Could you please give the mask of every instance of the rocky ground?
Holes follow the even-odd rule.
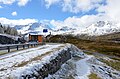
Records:
[[[78,56],[79,57],[74,57],[66,62],[64,65],[62,65],[61,69],[53,75],[48,75],[50,76],[45,79],[54,79],[52,78],[57,79],[89,79],[89,78],[88,76],[92,73],[98,74],[96,75],[100,78],[98,79],[120,79],[120,71],[118,71],[109,66],[102,62],[98,60],[99,59],[92,55],[86,55],[86,57],[84,58],[82,58]],[[107,58],[106,56],[105,58]],[[95,77],[94,79],[96,79]]]
[[[114,60],[109,57],[108,57],[105,55],[97,54],[89,55],[85,54],[85,51],[79,49],[75,46],[70,44],[45,44],[47,45],[40,46],[36,48],[33,48],[24,50],[17,52],[15,52],[1,56],[0,57],[0,78],[3,79],[21,79],[22,76],[28,76],[34,79],[37,79],[40,74],[40,68],[45,71],[42,72],[48,73],[44,67],[42,67],[47,65],[45,65],[46,63],[53,68],[51,69],[56,69],[58,65],[61,66],[62,67],[58,68],[58,71],[53,74],[53,73],[48,75],[45,79],[90,79],[89,76],[90,75],[93,73],[95,73],[99,78],[104,79],[120,79],[120,71],[111,66],[104,61],[107,61],[105,60],[110,61],[108,60],[116,62],[118,60]],[[70,54],[69,59],[65,60],[67,58],[69,52]],[[61,60],[63,63],[60,65],[59,64]],[[54,63],[49,65],[48,63],[52,63],[50,62]],[[43,78],[40,77],[40,79],[43,79]],[[55,62],[53,61],[55,58]],[[62,54],[65,53],[67,54]],[[64,59],[65,61],[63,62]],[[96,79],[98,78],[93,78]],[[59,56],[60,54],[60,58]],[[49,69],[48,67],[47,69]]]

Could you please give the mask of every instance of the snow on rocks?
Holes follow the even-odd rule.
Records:
[[[78,49],[73,45],[69,44],[49,44],[45,45],[35,48],[25,50],[13,53],[0,57],[0,78],[4,79],[8,78],[17,79],[21,79],[23,77],[27,78],[29,77],[34,78],[41,75],[37,72],[40,72],[37,70],[43,69],[40,71],[45,70],[46,65],[52,65],[53,69],[54,69],[55,66],[55,69],[59,69],[59,65],[60,66],[64,63],[69,59],[71,58],[71,54],[74,56],[75,56],[77,52],[77,54],[80,59],[80,57],[82,58],[86,56]],[[55,63],[52,60],[56,59],[54,58],[62,60],[59,63],[58,60],[54,60],[57,62],[58,68],[56,68],[56,65],[54,66]],[[52,64],[46,64],[45,66],[45,63],[54,63]],[[61,57],[57,57],[58,55],[62,56],[62,59],[61,58]],[[69,53],[70,53],[70,54],[66,54]],[[52,70],[55,71],[57,70]],[[65,56],[64,54],[65,52]],[[48,72],[47,73],[48,75]],[[34,77],[31,77],[32,76]]]
[[[24,67],[23,68],[19,66],[24,66],[25,63],[26,64],[32,61],[32,59],[33,59],[42,55],[45,54],[45,53],[50,51],[56,48],[59,48],[61,46],[67,46],[62,44],[57,44],[55,45],[50,45],[38,46],[40,47],[25,50],[14,53],[9,54],[1,57],[0,58],[1,62],[0,60],[0,78],[6,79],[10,74],[11,73],[18,68],[20,69],[18,71],[22,72],[20,71],[24,70]],[[48,58],[51,58],[48,56],[45,57],[47,58],[43,60],[47,62]],[[32,62],[31,65],[33,64]],[[28,67],[27,65],[26,68]]]
[[[119,79],[120,77],[120,71],[117,71],[111,67],[106,65],[106,64],[101,62],[97,59],[94,57],[89,60],[88,61],[91,68],[91,71],[96,73],[98,75],[103,79]]]
[[[46,78],[44,79],[70,79],[68,78],[73,79],[89,79],[88,76],[89,74],[90,76],[91,72],[96,73],[100,78],[105,79],[119,79],[120,77],[120,72],[115,70],[115,69],[112,68],[108,66],[104,63],[103,63],[94,57],[95,56],[89,55],[84,55],[84,59],[83,57],[82,59],[77,57],[77,54],[75,54],[76,56],[69,60],[64,64],[62,65],[61,69],[54,74],[55,75],[50,75]]]
[[[84,52],[75,46],[73,44],[71,47],[72,53],[71,51],[72,57],[79,57],[83,58],[87,57],[87,55],[83,53]]]
[[[80,52],[77,52],[77,55],[79,53],[78,57],[76,56],[77,57],[72,57],[72,59],[68,60],[66,63],[61,66],[61,69],[54,74],[52,75],[50,75],[44,79],[88,79],[88,75],[91,73],[90,68],[87,62],[87,60],[89,60],[92,56],[83,55],[85,56],[80,58],[79,59],[80,54],[84,53],[82,51],[78,51]]]
[[[25,50],[4,55],[5,56],[0,56],[0,79],[13,79],[30,78],[35,79],[39,77],[39,79],[44,79],[42,78],[49,79],[67,79],[71,78],[76,79],[88,79],[88,75],[90,75],[92,71],[93,72],[95,73],[103,79],[119,79],[120,77],[120,72],[108,66],[97,59],[94,56],[85,54],[79,49],[75,46],[70,44],[45,44],[47,45],[40,46],[36,48],[33,48]]]

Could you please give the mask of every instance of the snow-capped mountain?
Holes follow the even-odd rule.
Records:
[[[75,30],[77,29],[69,27],[68,26],[64,26],[58,29],[56,28],[52,28],[48,25],[43,23],[31,23],[27,25],[15,25],[14,28],[18,30],[18,32],[22,33],[23,34],[30,33],[39,34],[43,34],[43,29],[48,29],[48,33],[51,32],[52,32],[53,35],[60,34],[69,33],[74,31]]]
[[[14,26],[18,31],[19,32],[23,33],[21,34],[32,33],[39,34],[43,33],[43,29],[48,29],[49,32],[47,33],[52,32],[53,35],[60,34],[70,34],[68,33],[72,34],[76,34],[74,35],[78,34],[82,34],[95,35],[100,35],[109,34],[115,32],[120,32],[120,23],[113,22],[109,21],[99,21],[97,22],[92,24],[86,28],[81,30],[81,28],[79,27],[73,27],[75,26],[71,27],[67,26],[61,26],[63,27],[56,29],[58,28],[52,28],[48,25],[43,23],[31,23],[27,25],[18,25]]]
[[[120,32],[120,24],[114,22],[106,21],[99,21],[96,23],[92,24],[85,29],[86,30],[81,31],[82,34],[95,35],[102,35],[111,33],[116,32]]]
[[[69,26],[66,26],[62,27],[56,31],[65,31],[76,30],[75,28],[67,27]]]
[[[52,31],[53,35],[62,34],[69,34],[74,33],[74,31],[78,30],[76,28],[72,28],[67,26],[64,26],[58,29],[56,29]]]
[[[49,29],[47,30],[52,31],[52,28],[51,28],[47,25],[40,23],[30,23],[32,24],[24,25],[17,25],[13,27],[15,28],[19,31],[17,32],[21,32],[22,34],[29,33],[38,33],[36,34],[41,33],[43,32],[43,29]]]

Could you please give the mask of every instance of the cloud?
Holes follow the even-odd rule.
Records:
[[[120,14],[119,16],[120,12],[120,0],[106,0],[106,5],[101,6],[96,10],[100,13],[102,13],[102,12],[106,15],[112,18],[114,21],[118,21],[119,20],[120,21],[119,17],[120,19]]]
[[[93,9],[99,13],[96,14],[84,15],[80,17],[75,16],[66,18],[64,21],[51,20],[50,23],[52,25],[58,27],[56,28],[60,28],[64,26],[75,27],[80,27],[82,29],[86,27],[87,27],[93,23],[94,23],[101,20],[103,21],[107,21],[120,22],[120,14],[119,16],[120,11],[119,6],[120,8],[120,0],[59,0],[59,2],[54,2],[54,4],[51,1],[52,5],[51,3],[49,6],[56,4],[62,3],[62,10],[65,11],[71,12],[73,13],[84,12],[88,12]],[[49,0],[52,1],[54,0]]]
[[[48,8],[52,5],[59,2],[60,1],[62,0],[45,0],[46,6]]]
[[[64,0],[62,7],[63,7],[62,10],[64,11],[68,11],[73,13],[86,12],[87,12],[98,7],[99,5],[100,7],[100,2],[102,2],[102,0]]]
[[[3,8],[1,5],[0,8]]]
[[[0,4],[11,5],[16,2],[18,3],[18,6],[24,6],[31,0],[0,0]]]
[[[60,6],[61,6],[63,11],[66,11],[74,13],[85,12],[87,12],[100,6],[101,4],[100,3],[104,1],[102,0],[45,0],[46,6],[48,8],[52,5],[56,4],[60,4]]]
[[[14,26],[15,25],[26,25],[30,23],[38,22],[38,20],[34,19],[28,19],[30,18],[26,19],[23,19],[13,20],[5,18],[0,18],[0,22],[3,24],[6,24]]]
[[[3,4],[9,4],[9,5],[15,2],[17,0],[0,0],[0,3]]]
[[[77,17],[75,16],[66,18],[64,21],[58,21],[52,20],[51,19],[50,24],[54,26],[58,29],[62,27],[67,26],[71,28],[76,28],[85,29],[83,28],[87,27],[93,23],[94,23],[100,20],[104,20],[109,19],[106,15],[106,17],[103,15],[86,15],[81,17]]]
[[[76,16],[66,18],[64,21],[54,20],[49,20],[49,23],[57,28],[60,28],[64,26],[75,27],[80,27],[82,29],[89,26],[91,24],[96,22],[100,20],[116,21],[120,21],[120,14],[119,16],[120,11],[119,6],[120,8],[119,2],[120,4],[120,0],[44,0],[45,2],[46,7],[48,8],[53,5],[60,4],[62,5],[58,5],[56,6],[61,6],[61,9],[64,11],[66,11],[74,13],[84,12],[88,12],[93,9],[96,9],[93,11],[97,11],[99,13],[97,14],[84,15],[80,17]],[[5,18],[1,20],[1,19],[0,17],[0,22],[12,24],[10,23],[20,24],[24,24],[22,25],[33,22],[37,22],[37,20],[33,19],[26,19],[14,20],[10,20]],[[101,3],[104,1],[105,1],[105,3]],[[25,3],[24,0],[23,2]],[[2,0],[4,1],[6,0]],[[27,1],[26,3],[28,3]]]
[[[10,14],[13,16],[17,16],[17,12],[15,11]]]
[[[19,6],[24,6],[31,0],[19,0],[18,3]]]

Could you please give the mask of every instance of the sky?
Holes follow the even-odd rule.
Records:
[[[1,14],[0,17],[5,17],[9,19],[21,19],[32,18],[40,20],[46,19],[49,20],[55,19],[53,20],[63,20],[67,18],[68,17],[77,16],[81,16],[85,14],[81,12],[65,11],[64,12],[61,8],[63,7],[59,5],[61,5],[64,3],[59,4],[61,3],[56,3],[56,4],[53,2],[58,1],[60,0],[20,0],[24,2],[27,1],[26,3],[22,4],[17,4],[20,2],[17,2],[17,1],[10,4],[6,4],[1,2],[5,2],[5,1],[0,0],[1,4],[0,14]],[[97,13],[95,11],[91,10],[90,12],[86,12],[86,14],[91,14],[91,13],[93,14]],[[6,0],[7,3],[7,1],[9,1],[11,0]],[[12,2],[12,0],[11,1]]]
[[[100,20],[104,20],[115,21],[119,22],[120,14],[119,16],[120,11],[119,6],[120,8],[120,0],[0,0],[0,22],[4,24],[10,24],[25,25],[29,23],[40,22],[48,23],[49,24],[56,27],[68,26],[73,27],[85,27]]]

